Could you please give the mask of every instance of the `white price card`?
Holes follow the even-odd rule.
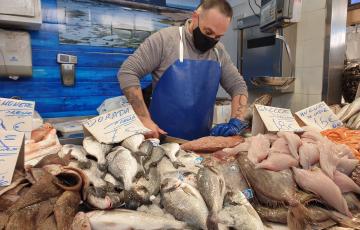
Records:
[[[143,125],[139,119],[136,115],[133,109],[130,104],[128,104],[116,110],[114,110],[91,119],[83,123],[84,131],[85,135],[91,135],[95,137],[99,142],[109,144],[118,143],[127,138],[135,134],[149,132],[150,130],[143,126]]]
[[[24,134],[17,132],[0,132],[0,186],[6,186],[11,184],[12,179],[15,168],[24,169]]]
[[[29,101],[16,100],[14,99],[0,98],[0,131],[6,132],[11,131],[20,133],[24,133],[27,139],[31,139],[32,124],[35,105],[35,102]]]
[[[318,128],[321,130],[323,130],[335,128],[342,126],[343,126],[343,124],[336,116],[333,112],[324,101],[319,103],[314,105],[297,112],[296,113],[296,114],[306,125]]]
[[[261,105],[255,105],[253,120],[252,134],[255,135],[259,133],[265,133],[266,131],[271,132],[286,131],[299,132],[303,131],[298,124],[289,109],[280,108]]]

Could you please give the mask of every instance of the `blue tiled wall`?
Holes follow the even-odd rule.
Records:
[[[121,48],[79,45],[59,44],[59,27],[64,26],[58,22],[58,9],[56,0],[42,0],[43,25],[39,31],[30,31],[31,38],[33,69],[33,76],[30,78],[22,78],[17,81],[4,78],[0,78],[0,97],[4,97],[19,96],[25,100],[31,100],[36,102],[36,109],[44,118],[53,117],[78,116],[87,115],[97,115],[96,109],[104,99],[122,95],[116,75],[119,68],[129,55],[133,53],[134,49],[130,48]],[[76,83],[74,87],[64,87],[61,82],[60,75],[60,67],[56,60],[57,53],[66,53],[78,56],[78,63],[76,66]],[[150,76],[146,76],[141,82],[142,87],[150,86],[151,82]]]

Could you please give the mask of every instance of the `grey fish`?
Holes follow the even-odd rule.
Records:
[[[150,138],[152,139],[147,139],[142,142],[139,147],[139,152],[143,154],[140,155],[148,156],[150,155],[154,146],[158,146],[160,142],[160,140],[155,138]]]
[[[339,114],[341,114],[340,120],[343,122],[345,122],[351,117],[355,114],[359,112],[360,110],[360,97],[359,97],[352,102],[349,107],[347,107],[345,112],[343,112],[344,107],[342,110],[340,110]]]
[[[263,204],[272,207],[281,207],[287,204],[288,208],[288,218],[287,222],[290,229],[303,229],[307,214],[307,210],[302,203],[314,198],[311,194],[304,193],[298,190],[291,170],[285,170],[277,172],[263,169],[256,169],[253,163],[244,155],[239,155],[238,161],[243,174],[251,187],[255,192],[256,198]]]
[[[87,153],[84,147],[83,147],[79,145],[66,144],[65,146],[64,144],[58,154],[59,156],[59,157],[63,158],[68,154],[69,154],[79,162],[81,168],[82,168],[86,169],[91,167],[91,164],[88,158],[86,158]]]
[[[219,223],[231,228],[238,229],[247,230],[245,229],[253,230],[251,229],[258,230],[263,230],[264,228],[263,224],[258,214],[248,201],[245,196],[242,192],[232,193],[232,192],[227,194],[226,198],[229,203],[225,205],[225,207],[220,211],[218,215]]]
[[[130,190],[133,180],[138,171],[137,162],[135,158],[133,156],[130,151],[123,147],[119,148],[116,149],[116,150],[109,153],[106,158],[108,162],[108,170],[116,179],[121,181],[123,183],[125,191],[126,190]]]
[[[131,152],[134,153],[139,151],[139,148],[141,144],[144,140],[145,139],[144,135],[140,134],[136,134],[129,137],[122,141],[121,146],[125,147],[126,148]]]
[[[149,171],[150,167],[155,167],[162,159],[166,154],[166,151],[160,146],[155,146],[152,150],[151,155],[147,157],[144,161],[144,168],[147,174]]]
[[[139,151],[133,152],[133,154],[136,159],[138,163],[138,172],[136,177],[138,178],[143,176],[144,177],[149,180],[148,176],[145,171],[144,164],[145,159],[149,157],[151,154],[154,146],[158,146],[161,140],[153,138],[152,139],[148,139],[142,142],[139,147],[138,150]]]
[[[177,143],[166,143],[161,145],[161,147],[163,147],[165,149],[167,157],[169,158],[175,168],[181,167],[185,167],[185,165],[180,161],[176,157],[180,150],[180,145]]]
[[[209,212],[205,202],[202,197],[198,190],[189,185],[178,180],[173,178],[166,178],[162,183],[161,190],[162,200],[162,204],[167,212],[171,214],[177,219],[183,221],[196,228],[207,230],[208,229],[206,223]]]
[[[126,230],[131,229],[138,230],[149,229],[147,230],[170,229],[184,229],[188,226],[183,222],[173,220],[159,216],[139,211],[135,211],[122,209],[116,209],[109,211],[93,211],[86,214],[90,220],[91,228],[94,230],[114,230],[112,229],[121,230]]]
[[[90,136],[86,137],[85,137],[83,141],[83,146],[88,154],[96,158],[98,163],[98,166],[100,170],[105,171],[107,167],[107,163],[105,158],[107,153],[111,150],[112,146],[98,142],[94,137]]]
[[[88,193],[86,202],[96,208],[103,210],[122,207],[124,204],[125,199],[124,192],[118,193],[111,192],[107,192],[105,196],[103,197],[99,197],[96,193],[95,189],[91,186],[88,190]]]
[[[217,218],[218,212],[222,209],[225,195],[226,193],[226,189],[225,180],[222,173],[218,169],[213,166],[206,166],[198,171],[197,178],[197,186],[206,203],[210,213],[207,224],[209,229],[211,225],[217,225]]]
[[[158,170],[155,168],[150,168],[149,172],[148,176],[149,174],[148,180],[143,177],[139,178],[138,180],[133,183],[133,185],[131,189],[127,195],[127,197],[131,196],[131,199],[127,199],[127,207],[131,209],[135,209],[144,204],[150,204],[151,202],[151,197],[152,197],[159,193],[160,189],[160,176]]]

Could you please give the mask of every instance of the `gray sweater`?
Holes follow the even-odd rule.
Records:
[[[180,36],[178,26],[163,29],[149,36],[139,47],[123,64],[118,73],[118,81],[119,79],[121,90],[131,86],[140,86],[140,79],[149,73],[152,73],[153,78],[153,88],[169,66],[179,59],[179,46]],[[221,85],[231,97],[238,95],[248,95],[246,83],[231,60],[223,45],[220,42],[215,46],[219,53],[219,59],[222,68]],[[193,35],[189,32],[188,28],[191,21],[187,20],[183,29],[183,33],[185,34],[184,45],[184,59],[201,60],[218,60],[216,53],[213,49],[206,52],[202,53],[195,48],[193,40]]]

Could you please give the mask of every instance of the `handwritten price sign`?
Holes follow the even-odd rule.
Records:
[[[332,111],[327,105],[324,101],[314,105],[297,112],[296,114],[306,125],[315,127],[321,129],[319,130],[323,130],[335,128],[342,126],[343,124],[336,116]]]
[[[256,135],[258,133],[265,133],[265,127],[267,131],[271,132],[286,131],[301,132],[302,130],[296,121],[289,109],[280,108],[260,105],[255,105],[255,111],[253,121],[253,135]]]
[[[11,183],[15,167],[22,169],[24,165],[23,140],[24,136],[24,133],[12,132],[0,132],[0,187],[9,185]]]
[[[21,133],[25,133],[26,139],[30,139],[31,135],[33,114],[35,106],[35,102],[28,101],[16,100],[4,98],[0,98],[0,131],[6,132],[11,131]]]
[[[140,120],[139,120],[130,104],[128,104],[116,110],[113,110],[109,112],[96,117],[89,120],[84,123],[84,130],[85,134],[89,133],[93,136],[100,142],[108,144],[118,143],[127,138],[135,134],[149,132],[150,130],[144,127]]]

